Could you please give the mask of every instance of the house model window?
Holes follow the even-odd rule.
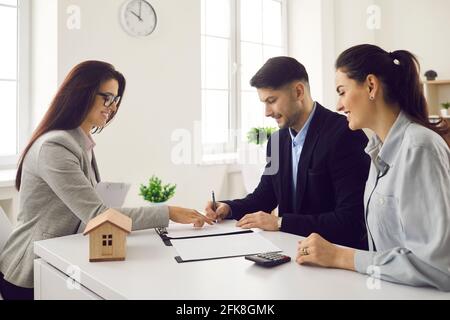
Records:
[[[103,239],[102,244],[104,246],[112,246],[112,234],[108,234],[110,235],[103,235]]]

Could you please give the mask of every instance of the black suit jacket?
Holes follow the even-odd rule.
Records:
[[[299,162],[296,193],[293,197],[292,166],[292,143],[289,129],[282,129],[273,134],[267,146],[267,165],[259,184],[254,191],[245,198],[231,201],[222,201],[230,205],[232,211],[231,218],[239,220],[246,214],[259,211],[270,212],[278,206],[279,215],[283,217],[281,231],[306,236],[314,232],[319,234],[331,242],[356,248],[367,249],[367,243],[363,199],[365,184],[369,171],[370,159],[364,150],[368,140],[363,131],[350,131],[345,117],[326,109],[317,103],[315,112],[309,127]],[[278,166],[278,170],[271,171]]]

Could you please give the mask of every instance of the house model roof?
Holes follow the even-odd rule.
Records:
[[[117,227],[128,233],[132,232],[131,231],[132,225],[132,219],[129,217],[113,209],[108,209],[108,210],[92,219],[88,223],[83,233],[85,235],[91,232],[103,224],[107,222],[111,223]]]

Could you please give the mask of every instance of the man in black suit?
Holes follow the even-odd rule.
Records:
[[[356,248],[367,248],[363,201],[364,189],[369,169],[370,161],[364,150],[368,140],[363,131],[350,131],[345,117],[323,107],[311,98],[308,75],[303,65],[293,58],[287,57],[276,57],[268,60],[249,82],[257,89],[260,100],[265,104],[265,114],[277,121],[280,130],[272,135],[267,146],[267,164],[259,184],[253,192],[243,199],[217,202],[215,212],[210,201],[206,207],[206,214],[213,219],[231,218],[238,220],[237,226],[244,228],[258,228],[274,231],[278,230],[308,237],[313,232],[318,233],[331,242]],[[278,206],[278,216],[270,213]]]

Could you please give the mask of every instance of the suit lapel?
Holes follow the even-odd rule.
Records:
[[[279,212],[293,212],[294,202],[292,198],[293,192],[292,169],[292,150],[291,145],[292,143],[290,135],[288,130],[286,130],[286,136],[282,140],[282,146],[280,149],[280,163],[282,164],[279,169],[281,172],[281,180],[280,178],[281,186],[281,199],[280,204],[284,204],[285,208],[280,208]]]
[[[100,178],[99,171],[97,165],[97,164],[93,150],[92,151],[92,163],[89,163],[88,158],[89,160],[89,158],[86,152],[86,146],[85,137],[84,137],[82,132],[80,132],[81,128],[77,128],[68,131],[75,140],[79,145],[82,151],[83,161],[86,164],[87,172],[86,171],[87,176],[86,176],[91,183],[94,188],[99,181],[100,183]],[[92,170],[94,171],[92,174]]]
[[[316,103],[316,109],[308,130],[303,147],[299,161],[297,175],[297,183],[296,196],[294,201],[295,205],[295,212],[300,212],[303,203],[303,199],[305,192],[307,182],[309,165],[319,136],[321,125],[325,116],[324,109],[319,103]]]
[[[92,151],[92,166],[93,168],[96,181],[96,183],[100,182],[101,180],[98,168],[94,151]]]

